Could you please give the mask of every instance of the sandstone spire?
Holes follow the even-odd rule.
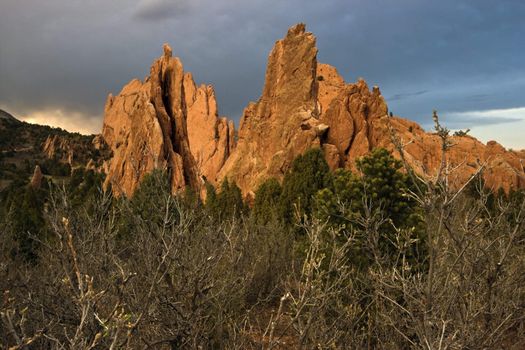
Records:
[[[251,191],[263,180],[272,176],[280,178],[286,172],[294,158],[313,146],[320,146],[319,112],[317,104],[317,92],[318,86],[316,78],[317,58],[316,40],[312,33],[306,32],[304,23],[291,27],[284,39],[277,41],[269,56],[263,93],[258,102],[249,104],[244,111],[240,124],[238,144],[221,171],[220,178],[229,177],[237,183],[244,193]]]
[[[218,118],[214,93],[211,87],[196,87],[191,74],[185,74],[180,59],[172,57],[172,50],[166,43],[163,47],[163,55],[154,62],[150,70],[150,75],[144,82],[134,80],[124,87],[118,96],[109,96],[106,104],[103,131],[103,138],[113,152],[113,157],[107,166],[106,186],[110,185],[116,194],[131,195],[146,174],[157,168],[168,170],[172,189],[175,193],[188,185],[199,191],[203,181],[202,175],[213,180],[228,154],[231,147],[229,125],[225,120]]]
[[[233,134],[234,130],[233,122],[224,117],[219,117],[214,87],[210,85],[201,85],[197,87],[190,72],[186,73],[184,79],[184,87],[187,111],[187,125],[189,144],[197,166],[200,170],[200,174],[208,181],[215,184],[217,179],[217,174],[224,164],[234,146]]]

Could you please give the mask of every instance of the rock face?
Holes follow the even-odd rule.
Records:
[[[73,163],[74,151],[71,142],[68,138],[61,137],[57,135],[49,136],[46,140],[43,145],[43,151],[47,158],[52,159],[58,159],[62,161],[71,165]]]
[[[345,84],[334,68],[326,65],[320,65],[319,73],[320,81],[320,103],[322,108],[321,121],[330,126],[325,143],[332,144],[338,149],[340,157],[339,166],[354,164],[352,160],[369,152],[374,146],[371,139],[372,125],[374,121],[387,115],[388,108],[377,87],[370,91],[365,81],[360,79],[356,84]],[[333,86],[340,86],[337,90]],[[325,77],[324,72],[329,72]]]
[[[436,176],[442,161],[441,140],[436,134],[425,132],[417,123],[398,117],[389,117],[387,106],[380,92],[379,88],[375,87],[370,91],[363,79],[354,84],[345,84],[334,68],[320,63],[317,70],[319,85],[319,102],[321,106],[321,121],[331,127],[323,141],[323,147],[328,163],[332,169],[339,167],[353,168],[356,159],[365,155],[371,150],[378,147],[386,148],[399,159],[400,155],[392,141],[392,131],[404,146],[404,157],[412,168],[421,175],[430,179]],[[464,184],[483,164],[484,168],[484,179],[487,186],[494,189],[502,188],[507,192],[512,188],[525,188],[524,153],[510,152],[494,141],[484,144],[470,136],[451,136],[453,147],[446,153],[447,169],[450,185],[457,188]],[[339,162],[335,160],[334,145],[339,154]]]
[[[109,158],[107,146],[99,134],[91,138],[74,134],[70,135],[50,134],[42,145],[42,152],[44,157],[50,159],[69,164],[70,166],[85,165],[91,162],[92,168],[96,170],[103,159]]]
[[[525,174],[524,170],[525,158],[514,152],[507,151],[495,141],[491,141],[486,145],[471,136],[451,136],[450,140],[453,145],[446,154],[448,180],[450,186],[458,188],[477,172],[480,166],[484,167],[483,175],[486,185],[493,190],[501,188],[508,193],[510,189],[525,188]],[[392,143],[389,126],[394,130],[396,136],[404,146],[404,156],[412,168],[419,174],[428,179],[434,179],[442,162],[441,139],[434,133],[425,132],[417,123],[401,118],[385,116],[372,121],[371,126],[370,141],[373,148],[382,147],[387,149],[393,153],[396,158],[401,157]]]
[[[41,187],[43,176],[43,174],[39,166],[40,165],[36,165],[34,171],[30,184],[30,186],[34,189],[38,189]]]
[[[205,179],[215,184],[226,178],[235,181],[245,195],[250,196],[260,183],[271,176],[281,179],[295,158],[311,147],[321,147],[332,170],[341,167],[354,168],[355,160],[377,147],[385,147],[399,157],[392,141],[392,130],[405,146],[405,159],[419,174],[429,177],[435,175],[441,163],[441,144],[438,136],[424,131],[418,124],[398,117],[389,117],[387,105],[378,87],[369,88],[364,80],[347,84],[334,67],[317,62],[316,38],[306,31],[303,23],[290,28],[283,40],[277,41],[269,56],[263,93],[257,102],[248,104],[242,115],[237,140],[232,122],[219,116],[213,87],[208,85],[197,86],[190,73],[184,73],[180,60],[171,56],[171,48],[165,44],[164,55],[153,63],[150,76],[143,82],[134,79],[115,97],[109,96],[106,106],[103,138],[113,152],[113,158],[107,165],[107,185],[111,184],[115,193],[131,195],[144,175],[156,168],[164,168],[169,170],[173,192],[187,185],[200,190]],[[455,136],[451,138],[455,144],[447,155],[450,169],[455,168],[450,174],[450,183],[458,186],[465,182],[481,164],[485,165],[485,179],[487,184],[495,188],[502,187],[507,191],[512,188],[525,187],[523,164],[525,152],[509,152],[494,141],[485,145],[470,136]]]
[[[277,41],[270,55],[266,72],[264,90],[258,102],[248,104],[241,119],[237,146],[219,174],[221,178],[227,177],[235,181],[245,194],[253,191],[260,182],[269,177],[282,177],[295,157],[312,147],[321,145],[321,135],[326,129],[320,128],[319,111],[317,100],[318,86],[316,78],[317,60],[316,38],[310,33],[306,32],[303,23],[290,28],[284,39]]]
[[[106,103],[102,136],[113,153],[113,157],[106,166],[107,170],[106,186],[110,185],[116,194],[131,195],[146,174],[157,168],[168,169],[173,192],[179,191],[188,185],[199,191],[203,180],[201,174],[214,181],[217,173],[231,149],[230,132],[231,125],[223,119],[218,119],[215,97],[211,87],[202,86],[197,88],[190,73],[185,75],[182,64],[178,58],[173,58],[171,48],[164,44],[164,55],[154,62],[150,70],[150,75],[144,82],[133,80],[125,86],[118,96],[109,96]]]
[[[218,173],[235,146],[235,142],[233,137],[234,129],[233,121],[229,121],[226,117],[219,118],[214,88],[210,85],[202,85],[198,87],[195,84],[191,73],[186,73],[184,77],[184,82],[185,100],[187,111],[187,126],[189,145],[197,167],[203,177],[212,183],[216,183]]]

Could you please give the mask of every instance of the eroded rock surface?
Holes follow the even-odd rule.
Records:
[[[218,173],[224,164],[234,146],[234,140],[233,136],[234,128],[233,122],[224,117],[219,118],[214,88],[210,85],[202,85],[198,87],[195,84],[191,73],[186,73],[184,79],[184,87],[187,111],[187,125],[189,145],[201,175],[207,180],[213,183],[216,183]]]
[[[209,86],[196,87],[191,74],[185,73],[180,59],[172,57],[172,50],[168,45],[164,45],[164,54],[154,62],[150,70],[150,75],[145,81],[133,80],[116,96],[109,96],[106,103],[103,131],[103,138],[113,152],[113,157],[107,165],[106,187],[110,185],[115,193],[131,195],[145,175],[156,168],[168,170],[173,193],[188,186],[199,191],[204,180],[203,176],[214,181],[217,173],[228,155],[232,146],[230,140],[230,123],[217,117],[217,109],[213,88]]]
[[[320,138],[322,132],[319,128],[319,111],[317,102],[318,84],[316,79],[317,59],[316,38],[310,33],[306,32],[303,23],[290,28],[284,39],[277,41],[269,57],[262,96],[256,103],[250,103],[245,109],[241,119],[237,146],[226,162],[220,174],[221,178],[227,177],[235,181],[245,194],[251,192],[265,179],[271,177],[281,178],[295,157],[312,147],[321,145]]]
[[[39,165],[36,165],[34,171],[33,175],[31,179],[30,186],[34,189],[38,189],[41,187],[43,178],[43,174]]]
[[[150,76],[144,81],[132,80],[117,97],[109,96],[106,106],[103,137],[113,152],[113,158],[107,166],[107,182],[119,193],[131,194],[145,174],[156,168],[169,169],[173,192],[187,185],[199,190],[205,180],[217,184],[225,178],[235,181],[247,196],[251,195],[262,181],[270,177],[282,178],[295,158],[311,147],[321,147],[332,170],[339,167],[354,168],[355,160],[377,147],[384,147],[399,157],[392,141],[392,130],[405,146],[405,159],[420,174],[432,179],[441,164],[441,144],[438,135],[426,132],[417,123],[389,115],[387,105],[378,87],[369,88],[362,78],[355,83],[346,83],[334,67],[317,62],[316,40],[313,34],[306,31],[303,23],[290,28],[285,38],[276,42],[269,56],[263,92],[258,101],[249,103],[242,115],[237,139],[232,120],[219,116],[214,88],[209,85],[196,85],[190,73],[185,73],[179,59],[173,58],[169,46],[164,46],[164,55],[153,63]],[[453,136],[454,145],[447,154],[451,184],[460,186],[483,164],[486,168],[484,174],[487,185],[507,190],[525,186],[523,164],[525,157],[525,151],[509,152],[494,141],[486,145],[469,136]]]

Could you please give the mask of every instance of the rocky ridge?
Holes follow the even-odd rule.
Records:
[[[313,147],[321,147],[331,168],[353,168],[354,161],[376,147],[384,147],[399,156],[392,140],[392,130],[404,146],[406,161],[422,176],[433,177],[441,163],[441,143],[438,135],[425,132],[417,123],[395,116],[389,116],[388,107],[378,87],[369,88],[364,80],[347,84],[334,67],[317,62],[316,39],[312,33],[306,32],[304,24],[298,24],[289,29],[287,35],[276,43],[269,56],[263,92],[258,101],[249,103],[241,118],[237,140],[232,122],[219,115],[213,87],[209,85],[196,86],[191,73],[184,72],[181,60],[172,57],[171,48],[165,44],[163,56],[153,63],[149,76],[143,81],[133,80],[116,96],[108,96],[102,136],[113,152],[113,158],[106,164],[107,180],[117,194],[131,195],[145,174],[156,168],[168,169],[173,192],[179,191],[187,185],[201,191],[206,180],[215,185],[226,178],[235,181],[246,195],[250,196],[260,183],[270,177],[282,178],[296,156]],[[452,136],[454,145],[447,154],[450,170],[450,183],[460,186],[483,164],[486,168],[484,174],[487,185],[506,190],[525,187],[524,152],[509,152],[492,140],[486,145],[469,136]]]

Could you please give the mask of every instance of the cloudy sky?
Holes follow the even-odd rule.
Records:
[[[267,56],[275,41],[284,35],[288,27],[298,22],[306,22],[308,30],[317,36],[320,61],[334,65],[349,83],[362,76],[371,85],[378,85],[394,113],[430,126],[432,110],[436,108],[450,129],[470,128],[472,134],[483,140],[497,139],[506,147],[525,148],[525,1],[519,0],[239,0],[0,0],[0,107],[25,120],[64,127],[70,130],[95,133],[101,130],[103,106],[108,93],[118,93],[123,85],[133,78],[145,78],[153,59],[161,54],[162,42],[170,43],[176,56],[180,56],[187,71],[191,71],[198,82],[215,85],[221,113],[237,121],[247,101],[257,99],[261,92]]]

